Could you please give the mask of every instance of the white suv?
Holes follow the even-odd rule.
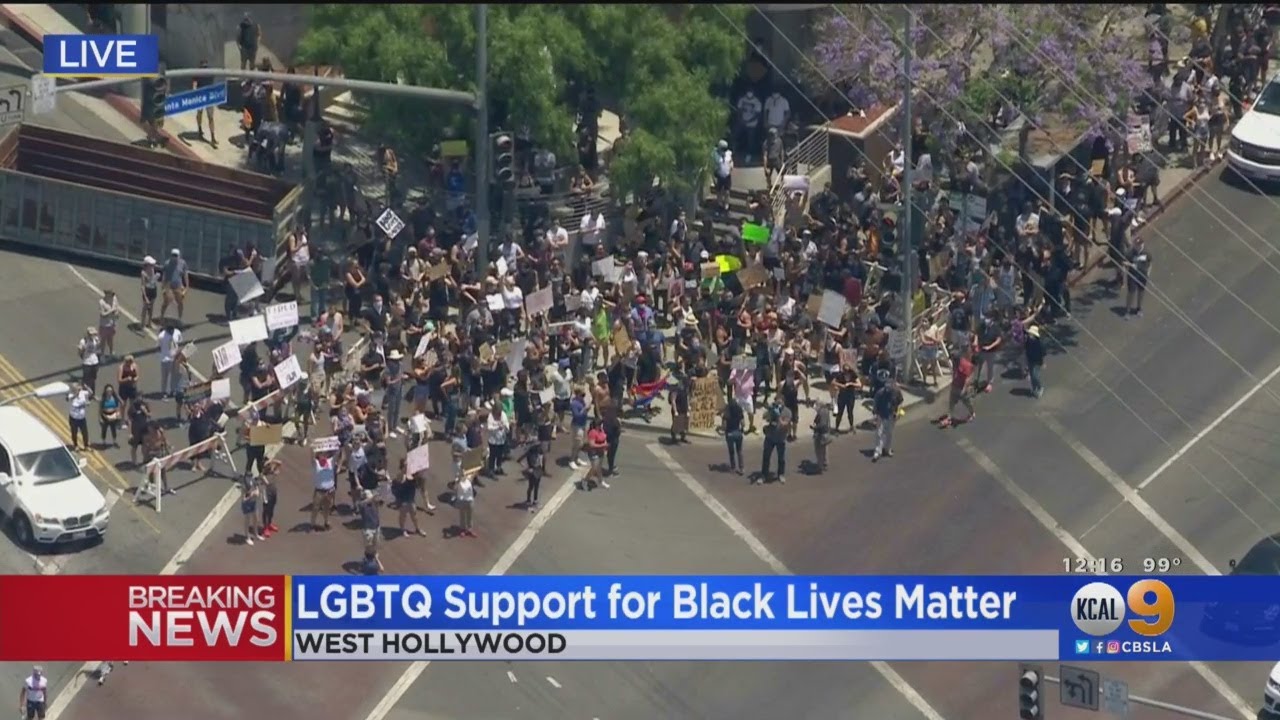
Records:
[[[85,461],[77,459],[51,430],[22,408],[11,406],[0,406],[0,508],[10,521],[16,540],[23,545],[58,543],[100,537],[105,533],[109,522],[109,511],[104,496],[81,471]]]
[[[1276,75],[1262,89],[1250,110],[1245,113],[1232,131],[1227,156],[1230,168],[1241,176],[1257,180],[1280,180],[1280,75]]]

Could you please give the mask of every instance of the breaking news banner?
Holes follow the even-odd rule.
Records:
[[[773,576],[430,576],[377,578],[277,576],[0,576],[0,661],[87,661],[101,659],[169,661],[530,660],[833,660],[934,660],[967,661],[1022,660],[1229,661],[1274,660],[1280,640],[1280,578],[1267,576],[1088,577],[1062,576],[779,577]]]

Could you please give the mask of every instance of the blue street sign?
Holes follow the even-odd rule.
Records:
[[[225,104],[228,98],[228,90],[226,82],[168,95],[166,99],[164,111],[165,117]]]

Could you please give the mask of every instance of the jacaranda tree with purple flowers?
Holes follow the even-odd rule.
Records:
[[[1140,36],[1142,5],[1045,4],[913,5],[837,5],[818,26],[813,65],[807,81],[816,91],[837,87],[855,107],[897,103],[902,96],[904,79],[902,68],[904,12],[913,13],[912,78],[919,103],[949,119],[987,127],[998,110],[1012,110],[1029,121],[1024,127],[1038,126],[1047,115],[1060,115],[1069,122],[1097,126],[1127,112],[1135,98],[1150,82],[1144,66],[1145,44]]]

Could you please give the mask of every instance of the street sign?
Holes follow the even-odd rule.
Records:
[[[164,113],[165,117],[222,105],[227,103],[228,97],[227,82],[201,87],[178,93],[168,95],[165,102]]]
[[[26,103],[27,83],[0,88],[0,126],[22,123],[24,119]]]
[[[1064,706],[1094,711],[1099,711],[1100,673],[1072,666],[1060,665],[1060,702]]]
[[[33,114],[38,115],[48,114],[54,112],[56,108],[56,78],[41,74],[36,74],[31,77],[31,107]]]
[[[392,209],[388,208],[377,219],[376,224],[389,238],[396,238],[406,225]]]
[[[1103,711],[1121,718],[1127,718],[1130,712],[1129,697],[1129,690],[1126,682],[1107,678],[1102,680],[1101,691]]]

